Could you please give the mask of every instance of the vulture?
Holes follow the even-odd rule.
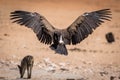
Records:
[[[100,9],[102,10],[98,10],[90,12],[86,12],[81,15],[70,25],[67,28],[63,29],[58,29],[54,27],[54,26],[50,24],[48,20],[43,16],[40,14],[36,12],[31,12],[20,10],[15,10],[15,11],[10,13],[10,20],[12,20],[12,23],[16,23],[26,27],[31,28],[36,35],[38,39],[40,42],[51,46],[49,47],[57,53],[64,55],[68,55],[68,52],[66,48],[66,45],[75,45],[79,43],[83,40],[88,37],[89,33],[90,34],[106,20],[110,21],[111,17],[111,10],[109,9]]]

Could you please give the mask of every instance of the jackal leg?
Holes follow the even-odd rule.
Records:
[[[31,77],[32,69],[33,66],[31,64],[31,66],[27,68],[28,74],[28,79],[32,78]]]
[[[30,67],[27,67],[27,73],[28,79],[32,77],[28,76],[30,75]]]
[[[22,71],[21,78],[23,78],[26,68],[23,68]]]

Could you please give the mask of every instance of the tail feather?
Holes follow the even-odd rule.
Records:
[[[68,54],[65,44],[58,44],[56,50],[55,49],[56,53],[58,53],[64,55],[68,55]]]

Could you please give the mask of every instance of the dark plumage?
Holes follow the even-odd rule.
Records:
[[[68,44],[70,45],[71,44],[75,45],[79,43],[87,37],[88,37],[88,35],[92,33],[94,29],[95,29],[101,25],[101,23],[104,23],[104,20],[108,20],[108,22],[111,18],[111,13],[110,9],[104,9],[100,10],[91,12],[85,13],[78,17],[68,28],[64,29],[60,30],[62,29],[57,29],[50,24],[46,19],[45,17],[40,14],[39,14],[35,12],[34,13],[30,12],[17,10],[18,11],[11,12],[11,16],[10,14],[11,20],[13,20],[13,23],[17,23],[21,25],[23,25],[27,27],[32,29],[36,34],[40,42],[44,43],[45,44],[51,44],[51,48],[56,51],[56,52],[61,54],[68,55],[68,53],[65,45]]]

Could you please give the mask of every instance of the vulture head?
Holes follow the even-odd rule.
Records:
[[[51,49],[57,51],[55,52],[60,54],[67,55],[68,55],[68,53],[65,45],[75,45],[79,43],[83,40],[88,37],[89,33],[90,34],[106,20],[110,21],[111,17],[111,13],[110,9],[103,9],[101,10],[94,11],[90,12],[87,12],[78,17],[72,24],[65,29],[57,29],[50,24],[45,17],[38,13],[34,12],[30,12],[26,11],[18,10],[15,11],[10,13],[11,20],[13,20],[13,23],[17,23],[21,25],[23,25],[29,28],[31,28],[36,35],[39,41],[42,43],[50,45],[50,47]]]

